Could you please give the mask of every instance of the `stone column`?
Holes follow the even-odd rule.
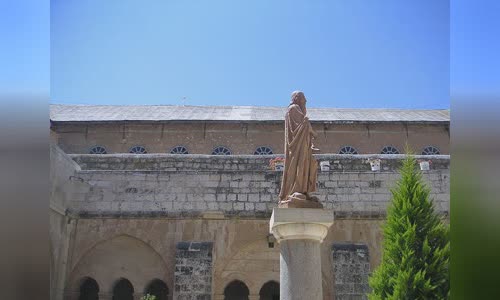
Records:
[[[280,245],[280,300],[323,300],[322,287],[322,276],[321,265],[320,244],[326,236],[329,228],[333,223],[333,211],[329,210],[314,208],[274,208],[270,222],[270,232],[273,234]]]

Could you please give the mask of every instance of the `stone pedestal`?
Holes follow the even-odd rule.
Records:
[[[275,237],[280,245],[280,296],[281,300],[323,300],[322,289],[322,277],[321,264],[320,245],[327,234],[329,228],[333,223],[333,211],[331,210],[308,208],[275,208],[270,219],[270,231]]]

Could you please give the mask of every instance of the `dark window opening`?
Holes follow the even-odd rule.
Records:
[[[126,279],[120,279],[115,285],[113,289],[113,295],[112,300],[134,300],[133,293],[134,295],[134,290],[132,284]]]
[[[279,300],[280,298],[280,287],[278,282],[274,281],[270,281],[266,283],[262,286],[262,287],[259,294],[260,296],[260,300]]]
[[[80,287],[80,294],[78,300],[98,300],[99,298],[98,293],[99,295],[99,287],[97,283],[94,279],[90,278],[87,278],[82,284]]]
[[[242,282],[238,280],[234,280],[236,281],[233,281],[227,285],[224,291],[224,299],[227,300],[248,300],[249,298],[249,290],[247,286]]]

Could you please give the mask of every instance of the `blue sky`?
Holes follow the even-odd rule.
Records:
[[[451,7],[451,13],[450,44],[452,51],[450,52],[451,92],[453,96],[469,98],[473,96],[471,100],[477,104],[477,96],[493,97],[500,100],[500,41],[499,37],[500,21],[500,1],[494,0],[453,0]]]
[[[48,95],[50,82],[49,60],[50,56],[49,23],[50,21],[50,7],[48,3],[43,1],[25,0],[9,1],[0,1],[0,96],[16,94],[31,95]]]
[[[183,96],[187,105],[286,105],[291,91],[299,89],[304,91],[312,107],[370,107],[449,108],[449,1],[424,0],[414,1],[387,0],[379,1],[362,0],[338,1],[231,1],[101,0],[78,1],[54,0],[51,5],[51,103],[116,104],[181,104]]]

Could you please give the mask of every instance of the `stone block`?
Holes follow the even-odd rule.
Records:
[[[253,202],[258,202],[260,201],[260,197],[259,194],[249,194],[248,197],[248,201]]]
[[[233,203],[233,210],[240,211],[244,210],[245,208],[245,203],[235,202],[237,203]]]
[[[255,203],[245,203],[244,206],[246,211],[251,211],[255,210]]]

